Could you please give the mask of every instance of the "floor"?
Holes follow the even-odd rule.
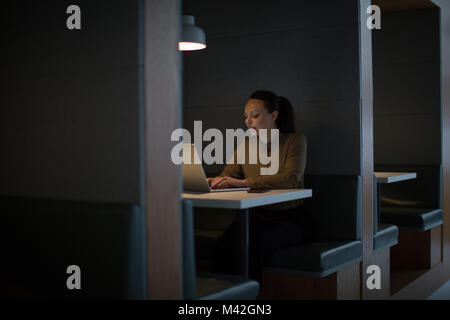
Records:
[[[446,283],[440,288],[427,298],[427,300],[450,300],[450,281],[449,281]]]

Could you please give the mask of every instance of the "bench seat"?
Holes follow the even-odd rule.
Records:
[[[401,229],[410,229],[420,231],[425,231],[433,228],[442,224],[443,222],[442,210],[440,209],[419,208],[409,207],[381,207],[381,222],[384,223],[395,224]]]
[[[361,223],[362,216],[361,199],[361,177],[356,175],[305,175],[305,186],[313,190],[313,197],[305,201],[305,207],[309,220],[308,224],[312,231],[312,239],[307,243],[289,247],[278,251],[271,257],[266,265],[265,270],[270,272],[301,275],[316,278],[323,278],[348,266],[362,260]]]
[[[393,165],[386,164],[382,165],[376,165],[376,171],[409,172],[414,172],[418,175],[416,179],[381,185],[380,206],[380,222],[397,225],[400,229],[407,229],[421,232],[429,230],[442,224],[443,223],[442,210],[442,167],[440,164],[430,165]]]
[[[386,224],[382,224],[378,226],[378,231],[374,235],[374,244],[373,248],[375,254],[383,249],[392,247],[398,243],[398,239],[399,229],[396,225]]]
[[[313,277],[322,278],[356,262],[361,261],[362,257],[362,241],[325,241],[323,242],[315,242],[307,244],[290,247],[275,253],[270,259],[266,266],[268,271],[283,273],[295,274]]]

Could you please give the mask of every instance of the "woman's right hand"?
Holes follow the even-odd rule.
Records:
[[[207,178],[207,181],[211,189],[215,188],[216,186],[221,185],[223,188],[224,186],[222,185],[226,184],[226,181],[228,177],[216,176],[217,177]]]
[[[210,187],[212,189],[217,188],[221,188],[232,187],[227,182],[228,177],[217,176],[217,177],[207,179]]]
[[[209,178],[208,182],[209,184],[211,189],[218,188],[224,188],[245,187],[249,187],[249,182],[245,179],[238,179],[227,176],[220,176],[213,178]]]

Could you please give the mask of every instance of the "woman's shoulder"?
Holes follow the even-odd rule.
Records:
[[[294,132],[296,133],[291,133],[287,134],[286,139],[288,141],[291,143],[304,144],[307,142],[306,136],[302,133],[300,133]]]

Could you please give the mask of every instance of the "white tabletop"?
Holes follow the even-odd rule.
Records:
[[[247,193],[247,191],[214,192],[210,193],[183,192],[182,198],[192,200],[193,206],[200,207],[220,208],[235,209],[244,209],[283,202],[288,201],[312,197],[312,189],[278,189],[263,193]]]
[[[374,172],[375,175],[377,179],[377,183],[391,183],[408,180],[417,178],[417,174],[414,172]]]

